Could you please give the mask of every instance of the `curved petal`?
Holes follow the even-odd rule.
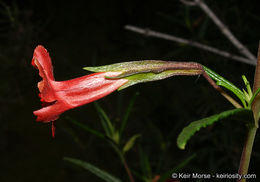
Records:
[[[38,81],[38,86],[40,93],[41,100],[45,102],[52,102],[56,100],[54,91],[52,86],[54,81],[53,70],[51,59],[48,52],[47,51],[43,46],[40,45],[35,48],[32,60],[32,65],[38,69],[39,70],[39,74],[42,78],[43,80],[39,82]]]
[[[35,48],[32,61],[32,65],[40,70],[40,76],[44,77],[41,75],[43,74],[49,79],[54,80],[53,71],[53,69],[51,59],[48,52],[43,46],[39,45]]]
[[[53,104],[33,112],[34,115],[38,117],[37,118],[36,121],[43,122],[48,122],[53,121],[58,119],[60,114],[61,114],[65,111],[71,108],[62,102],[58,101],[57,101],[53,103]]]

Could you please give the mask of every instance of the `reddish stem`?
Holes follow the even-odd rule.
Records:
[[[129,177],[130,182],[135,182],[135,181],[131,172],[125,159],[123,161],[124,166]]]

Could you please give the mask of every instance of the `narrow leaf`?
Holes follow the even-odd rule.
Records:
[[[216,73],[205,66],[203,66],[204,69],[207,74],[214,80],[215,80],[217,85],[222,86],[234,93],[241,101],[244,106],[246,106],[245,98],[244,93],[233,84],[221,76]]]
[[[152,176],[152,172],[150,164],[149,159],[146,153],[142,151],[141,147],[139,150],[139,160],[143,175],[149,178],[153,177]]]
[[[249,102],[249,105],[251,105],[255,98],[259,93],[260,92],[260,88],[258,88],[255,92],[251,98]]]
[[[120,134],[121,136],[126,126],[130,113],[132,110],[134,103],[136,99],[139,94],[137,91],[132,97],[129,104],[128,105],[128,106],[124,115],[120,129]]]
[[[105,138],[103,134],[98,131],[93,129],[88,126],[77,121],[67,116],[66,119],[67,119],[73,123],[74,124],[78,126],[84,130],[98,137],[103,139]]]
[[[119,131],[115,130],[113,134],[111,139],[117,144],[119,144],[120,140],[120,138]]]
[[[124,144],[123,151],[124,153],[128,151],[133,147],[135,142],[137,138],[141,136],[140,134],[135,134],[137,135],[132,136],[125,145]]]
[[[72,163],[82,167],[87,170],[91,172],[102,179],[107,182],[121,182],[121,180],[117,178],[103,170],[102,170],[95,166],[89,163],[82,161],[78,159],[70,158],[66,157],[63,159]]]
[[[109,118],[105,112],[99,105],[97,102],[93,102],[95,103],[95,106],[99,114],[101,121],[103,127],[107,135],[107,136],[112,137],[114,134],[114,128]]]
[[[184,149],[186,145],[186,144],[190,138],[192,136],[203,127],[205,127],[214,123],[215,122],[228,117],[235,114],[242,112],[251,112],[252,114],[251,110],[246,109],[242,108],[238,108],[240,109],[235,109],[222,112],[223,113],[218,114],[199,120],[195,121],[191,123],[186,127],[185,127],[179,135],[177,139],[177,145],[180,149]]]
[[[242,90],[245,96],[245,100],[249,103],[251,97],[249,95],[243,88]]]
[[[247,92],[250,98],[251,98],[253,94],[252,95],[252,90],[250,84],[245,75],[242,75],[242,78],[244,82],[247,89]]]

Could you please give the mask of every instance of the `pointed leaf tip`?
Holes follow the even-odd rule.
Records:
[[[100,178],[107,182],[122,182],[121,180],[117,178],[105,171],[100,169],[97,167],[91,164],[81,160],[67,157],[65,157],[64,160],[68,161],[82,167],[87,170],[94,174]]]
[[[141,136],[140,134],[135,134],[137,135],[132,136],[125,145],[124,144],[123,151],[124,153],[130,150],[134,145],[137,138]]]
[[[241,108],[237,109],[235,109],[222,112],[223,113],[218,114],[192,122],[182,130],[177,139],[177,145],[181,150],[185,149],[185,147],[188,141],[191,137],[192,136],[203,127],[205,127],[211,125],[217,121],[228,117],[232,115],[244,112],[249,113],[252,115],[252,111],[247,109]]]

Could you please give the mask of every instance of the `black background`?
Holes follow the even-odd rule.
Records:
[[[31,65],[31,60],[34,48],[39,44],[44,45],[50,53],[54,67],[55,80],[65,80],[88,74],[82,67],[102,65],[125,61],[151,59],[179,61],[195,61],[207,66],[234,83],[240,88],[243,87],[242,74],[246,75],[249,81],[253,83],[254,66],[238,62],[188,46],[168,41],[141,35],[125,30],[123,26],[130,24],[158,31],[193,40],[236,54],[240,54],[199,7],[187,7],[177,0],[155,1],[140,1],[136,0],[116,1],[91,0],[87,1],[32,1],[16,1],[0,1],[0,128],[0,182],[6,182],[13,181],[56,182],[60,181],[65,182],[101,181],[99,178],[84,170],[63,160],[65,156],[77,158],[87,161],[126,181],[127,177],[118,157],[107,143],[84,131],[70,122],[67,116],[103,132],[96,110],[93,103],[64,113],[56,123],[57,128],[55,140],[51,138],[51,128],[50,124],[37,123],[31,112],[41,107],[38,95],[37,83],[40,79],[38,72]],[[227,119],[204,129],[195,135],[188,144],[186,150],[182,151],[176,147],[176,138],[182,128],[192,121],[233,108],[230,104],[207,83],[203,77],[174,77],[162,81],[137,85],[110,95],[98,102],[118,126],[127,106],[134,94],[139,93],[130,117],[124,136],[123,142],[136,133],[142,134],[136,145],[126,156],[129,161],[130,168],[141,173],[139,162],[138,151],[142,148],[149,158],[152,170],[152,176],[159,175],[173,168],[192,155],[197,154],[181,171],[212,173],[217,172],[237,173],[244,138],[246,131],[244,124],[236,119]],[[233,0],[221,1],[206,0],[205,1],[241,42],[249,48],[252,53],[256,55],[259,41],[260,23],[259,9],[256,1],[237,1]],[[256,173],[256,168],[259,161],[259,135],[257,135],[251,161],[249,173]]]

